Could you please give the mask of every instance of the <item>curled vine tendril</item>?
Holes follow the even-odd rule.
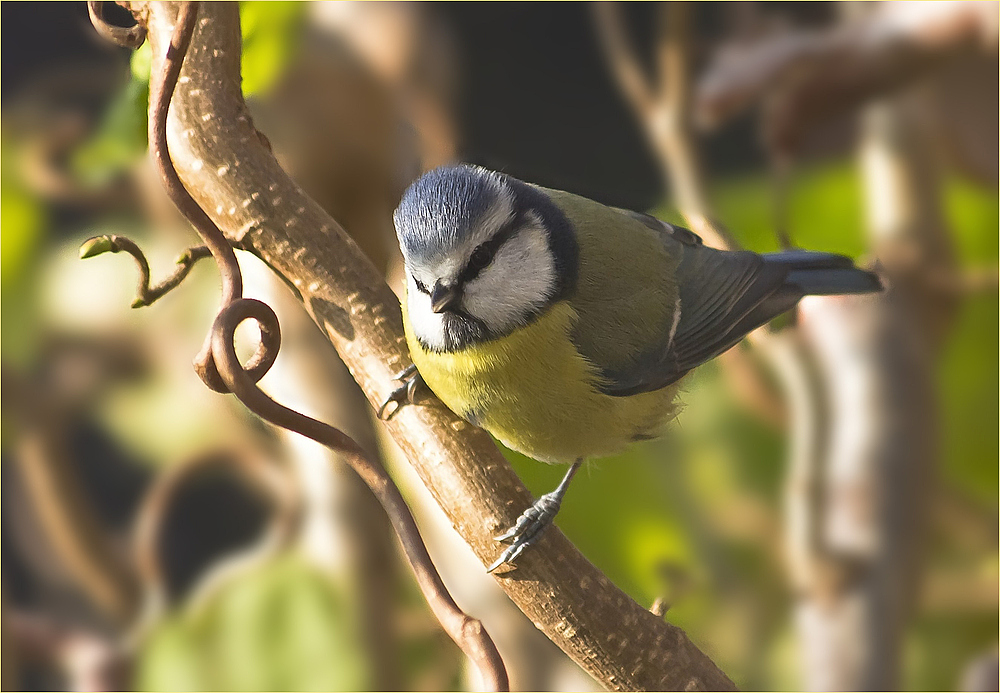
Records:
[[[122,47],[136,49],[142,45],[146,37],[146,29],[142,24],[138,23],[130,27],[122,27],[111,24],[104,18],[103,9],[105,3],[99,0],[88,0],[88,10],[91,21],[100,35],[104,38]]]
[[[198,2],[182,3],[161,70],[150,78],[149,147],[167,195],[197,231],[219,267],[222,280],[222,303],[205,343],[195,360],[195,369],[207,386],[219,393],[232,393],[249,409],[266,421],[310,438],[340,453],[371,489],[390,519],[426,600],[445,630],[479,669],[484,686],[492,690],[509,690],[506,668],[494,644],[480,622],[461,611],[445,587],[430,558],[414,520],[399,491],[382,465],[370,459],[355,441],[340,430],[277,403],[255,385],[273,364],[280,346],[280,328],[274,311],[264,302],[243,297],[242,276],[232,247],[223,233],[184,187],[169,156],[167,142],[167,111],[193,34],[198,12]],[[234,339],[236,328],[247,319],[256,322],[262,335],[256,353],[245,366],[236,355]],[[139,287],[148,286],[148,265],[135,246],[116,237],[115,245],[136,257],[142,275]],[[99,16],[94,25],[106,35]],[[119,42],[120,34],[112,31],[114,42]],[[95,3],[91,3],[91,16],[95,17]]]

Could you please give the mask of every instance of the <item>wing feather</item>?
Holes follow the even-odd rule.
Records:
[[[613,396],[626,396],[660,389],[677,381],[691,369],[733,346],[745,333],[776,314],[758,308],[781,288],[790,266],[767,261],[753,252],[724,252],[709,248],[693,232],[646,215],[612,208],[562,192],[546,190],[574,224],[580,248],[579,284],[570,301],[579,316],[572,337],[580,353],[599,370],[601,390]]]

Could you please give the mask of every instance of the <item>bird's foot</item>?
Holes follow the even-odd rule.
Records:
[[[405,404],[416,404],[416,391],[424,382],[415,365],[411,365],[394,376],[394,380],[402,382],[400,386],[391,392],[381,405],[377,414],[379,419],[388,420]],[[395,402],[395,407],[389,408]]]
[[[487,572],[491,573],[504,564],[513,565],[522,552],[539,539],[543,530],[551,525],[561,505],[561,498],[556,496],[556,491],[542,496],[520,516],[515,524],[511,529],[495,538],[498,542],[510,543],[497,560],[487,568]]]
[[[501,535],[494,537],[497,542],[511,543],[487,569],[487,573],[491,573],[504,564],[513,565],[520,555],[540,538],[543,531],[550,526],[559,510],[569,482],[575,474],[581,463],[577,461],[570,468],[557,488],[553,491],[542,496],[520,515],[513,527]]]

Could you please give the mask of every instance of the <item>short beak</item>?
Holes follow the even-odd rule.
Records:
[[[457,287],[446,286],[437,281],[434,286],[430,295],[431,306],[434,313],[440,313],[452,309],[458,304],[460,297],[460,293]]]

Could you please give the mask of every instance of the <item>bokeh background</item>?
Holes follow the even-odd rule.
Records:
[[[747,248],[767,252],[784,243],[844,253],[880,267],[891,290],[883,300],[812,300],[768,335],[696,371],[686,382],[681,413],[668,438],[586,466],[565,501],[557,524],[613,581],[643,605],[655,602],[744,689],[997,690],[998,584],[997,7],[995,3],[740,3],[683,5],[246,3],[242,8],[244,90],[257,124],[288,171],[353,234],[392,283],[400,274],[390,215],[404,187],[423,170],[458,159],[677,221],[692,211],[712,214]],[[79,261],[79,243],[101,232],[128,235],[144,246],[158,278],[194,238],[164,199],[144,154],[149,55],[108,46],[90,27],[85,3],[2,4],[3,687],[13,689],[459,690],[478,685],[464,660],[427,611],[374,501],[347,469],[320,447],[257,422],[234,400],[207,391],[189,366],[216,309],[218,275],[203,262],[179,288],[149,308],[131,311],[136,269],[124,255]],[[277,365],[261,384],[281,401],[340,425],[384,457],[418,515],[434,557],[461,607],[484,621],[506,659],[515,689],[596,691],[597,685],[554,647],[510,604],[457,536],[377,425],[332,351],[281,283],[253,258],[242,258],[250,292],[276,306],[286,338]],[[685,174],[659,136],[663,105],[678,106],[700,175]],[[553,488],[564,470],[509,455],[536,496]],[[622,82],[622,65],[639,67],[654,107],[644,107]],[[665,51],[683,45],[685,90],[667,80]],[[695,203],[675,193],[684,174],[696,189]]]

